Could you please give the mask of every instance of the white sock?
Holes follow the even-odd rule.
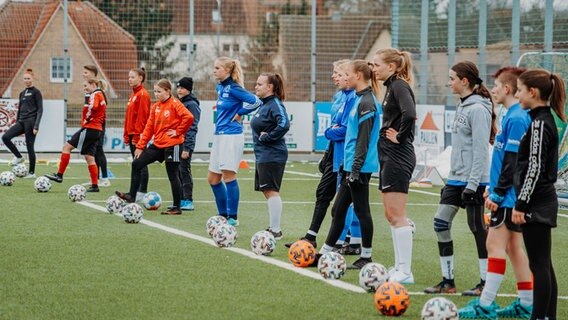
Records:
[[[280,196],[274,196],[267,199],[268,209],[270,219],[270,223],[269,225],[271,230],[276,233],[281,231],[281,227],[280,225],[281,221],[282,207],[282,201]]]
[[[315,237],[317,236],[317,232],[310,230],[308,230],[307,234],[311,235]]]
[[[397,268],[397,270],[401,271],[406,274],[410,274],[411,272],[412,253],[413,245],[413,240],[412,227],[408,226],[397,228],[394,231],[396,240],[396,244],[395,251],[398,251],[398,255],[399,261]]]
[[[342,246],[344,244],[344,240],[337,240],[336,245]]]
[[[324,254],[332,251],[333,247],[328,245],[324,243],[324,244],[320,250],[319,253],[323,255]]]
[[[361,252],[361,258],[371,258],[372,254],[372,248],[368,248],[362,247]]]
[[[359,237],[351,237],[350,244],[351,245],[357,245],[362,243],[362,239]]]
[[[444,278],[449,279],[454,279],[454,256],[453,255],[449,256],[440,257],[440,262],[442,274]]]
[[[396,270],[398,269],[399,261],[399,256],[397,248],[397,242],[395,230],[396,230],[394,227],[390,226],[391,231],[391,235],[393,243],[394,253],[395,258],[394,269]]]
[[[480,278],[483,280],[486,280],[487,276],[487,272],[488,268],[487,267],[488,261],[487,257],[486,259],[479,259],[480,274]]]

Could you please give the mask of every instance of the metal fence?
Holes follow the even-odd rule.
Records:
[[[446,87],[448,69],[455,62],[468,59],[478,64],[484,80],[491,82],[491,75],[501,66],[514,64],[523,53],[531,51],[549,52],[565,50],[568,45],[568,5],[562,0],[373,0],[128,0],[61,1],[57,0],[13,1],[5,0],[0,9],[0,97],[16,97],[23,87],[22,75],[25,68],[34,68],[36,75],[36,86],[41,89],[47,99],[67,99],[69,126],[77,126],[82,102],[82,65],[96,64],[109,84],[110,105],[108,115],[109,126],[120,126],[130,90],[127,81],[128,70],[144,65],[148,73],[148,88],[154,80],[165,77],[174,82],[182,76],[194,77],[194,92],[202,101],[215,99],[213,71],[213,62],[217,56],[229,56],[241,60],[247,89],[252,90],[257,76],[262,72],[281,72],[286,79],[288,101],[328,101],[335,91],[330,78],[332,62],[339,59],[370,59],[378,48],[392,46],[412,52],[417,80],[415,88],[419,103],[452,105],[456,101]]]

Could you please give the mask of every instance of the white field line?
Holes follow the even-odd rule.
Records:
[[[313,205],[315,201],[282,201],[283,204],[294,205]],[[248,204],[266,204],[266,201],[256,200],[240,200],[239,203]],[[416,203],[407,203],[408,206],[433,206],[437,207],[439,204]],[[215,201],[211,200],[195,200],[194,203],[215,203]],[[97,203],[105,203],[107,200],[89,200],[90,202]],[[370,202],[370,205],[383,205],[383,202]],[[162,198],[162,203],[172,202],[172,199],[166,199]]]
[[[305,268],[297,268],[290,264],[280,260],[264,256],[259,256],[250,251],[240,248],[223,248],[226,250],[243,255],[249,258],[261,261],[299,274],[316,280],[322,281],[330,285],[349,291],[357,293],[368,293],[358,286],[339,280],[329,280],[325,279],[318,273]],[[143,218],[140,223],[150,227],[154,228],[176,235],[201,242],[217,248],[216,244],[211,239],[204,237],[185,231],[163,225]],[[76,203],[105,213],[108,213],[104,207],[85,201]],[[498,297],[517,297],[517,294],[499,293]],[[409,292],[410,295],[426,295],[424,292]],[[563,300],[568,300],[568,296],[558,296],[558,299]],[[455,294],[441,294],[447,296],[461,296],[457,293]],[[120,217],[120,214],[113,214],[115,215]]]

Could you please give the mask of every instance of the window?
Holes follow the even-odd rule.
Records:
[[[238,53],[239,52],[240,52],[239,44],[233,44],[233,51]]]
[[[51,69],[50,78],[51,82],[63,82],[66,77],[69,83],[72,81],[71,63],[71,59],[62,57],[52,57],[51,60]]]
[[[229,44],[223,44],[223,51],[226,52],[230,52],[231,48],[231,45]]]
[[[181,44],[180,45],[180,51],[182,52],[186,52],[187,50],[187,46],[188,48],[187,44],[183,43]]]

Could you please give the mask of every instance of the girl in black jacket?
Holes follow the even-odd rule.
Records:
[[[551,107],[562,121],[566,120],[564,108],[566,98],[564,81],[557,75],[544,70],[529,70],[519,76],[517,96],[523,108],[530,109],[531,124],[529,129],[521,140],[519,148],[516,173],[514,179],[517,199],[512,216],[512,221],[517,224],[522,224],[523,239],[526,247],[531,271],[534,277],[534,285],[533,289],[534,301],[531,319],[556,319],[556,308],[558,291],[555,274],[551,259],[551,229],[557,225],[558,202],[554,184],[557,180],[559,136],[551,110]]]

